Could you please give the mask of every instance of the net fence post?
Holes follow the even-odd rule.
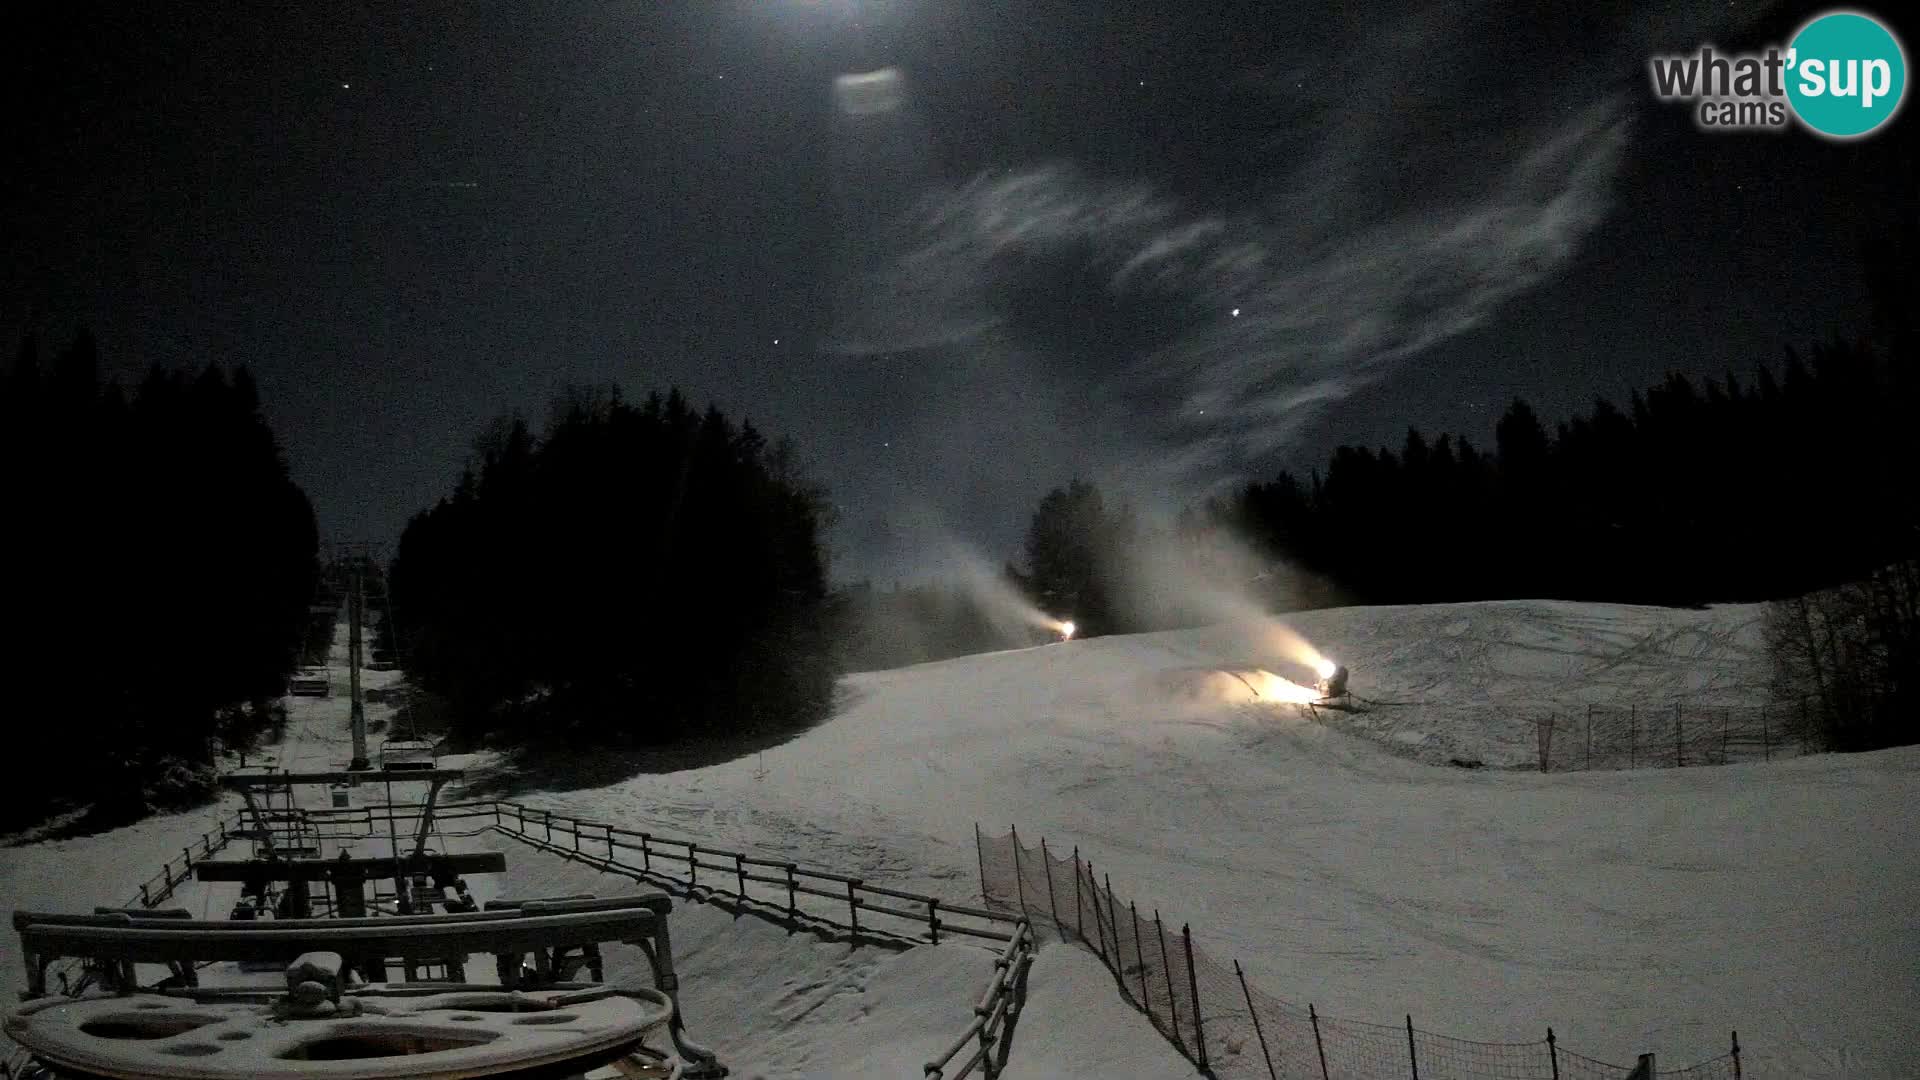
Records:
[[[1117,906],[1111,885],[1110,875],[1106,875],[1104,879],[1109,915],[1109,923],[1114,939],[1114,947],[1111,963],[1117,976],[1121,974],[1125,962],[1121,954],[1121,945],[1118,937]],[[1121,981],[1124,990],[1124,977]]]
[[[1136,906],[1131,900],[1129,905],[1132,928],[1136,944],[1136,962],[1139,967],[1139,979],[1141,994],[1141,1005],[1151,1019],[1153,1014],[1147,989],[1145,965]]]
[[[1235,973],[1242,987],[1249,1014],[1252,1020],[1267,1069],[1271,1080],[1278,1080],[1258,1013],[1251,997],[1250,991],[1240,963],[1237,959],[1234,961]]]
[[[1075,889],[1074,894],[1076,922],[1076,934],[1084,944],[1084,923],[1081,882],[1080,877],[1080,860],[1077,843],[1072,850],[1072,862],[1074,870],[1074,879]]]
[[[1186,960],[1193,1020],[1200,1067],[1203,1071],[1209,1069],[1209,1063],[1198,991],[1197,978],[1190,928],[1190,924],[1183,924],[1182,929],[1183,948]]]
[[[1742,1080],[1741,1054],[1736,1031],[1731,1031],[1731,1050],[1732,1064],[1735,1080]]]
[[[1164,926],[1157,908],[1154,912],[1154,921],[1162,963],[1164,979],[1169,997],[1169,1024],[1177,1043],[1184,1047],[1184,1040],[1181,1035],[1178,1022],[1177,999],[1174,988],[1164,932]]]
[[[1548,1046],[1552,1080],[1560,1080],[1557,1058],[1556,1036],[1553,1029],[1549,1026],[1546,1041]]]
[[[1055,926],[1057,935],[1064,941],[1064,933],[1059,916],[1055,891],[1051,871],[1051,860],[1044,836],[1040,839],[1040,850],[1042,857],[1043,869],[1046,879],[1050,909]]]
[[[1092,893],[1090,904],[1096,922],[1096,940],[1099,955],[1105,965],[1111,970],[1112,966],[1107,947],[1107,939],[1110,928],[1110,916],[1104,920],[1101,913],[1100,890],[1092,865],[1089,860],[1086,864],[1086,877]]]
[[[1322,1080],[1329,1080],[1328,1070],[1322,1037],[1316,1011],[1314,1006],[1310,1001],[1309,1006],[1309,1015],[1315,1042]]]
[[[975,822],[974,829],[976,844],[976,850],[979,867],[981,898],[991,907],[991,898],[988,892],[987,878],[984,860],[984,851],[983,840],[978,822]]]
[[[1016,827],[1010,825],[1010,835],[1015,873],[1016,895],[1020,911],[1023,916],[1028,915],[1024,897],[1023,877],[1020,858],[1021,847]]]
[[[1407,1038],[1412,1074],[1412,1080],[1419,1080],[1419,1074],[1413,1027],[1409,1013],[1406,1017],[1406,1026]]]

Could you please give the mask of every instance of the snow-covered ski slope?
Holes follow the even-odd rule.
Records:
[[[1121,893],[1194,928],[1197,944],[1223,960],[1238,958],[1266,991],[1342,1016],[1489,1040],[1537,1040],[1551,1024],[1565,1046],[1613,1062],[1653,1049],[1668,1068],[1718,1055],[1738,1027],[1749,1076],[1920,1076],[1913,1021],[1920,1013],[1919,748],[1723,767],[1556,774],[1433,766],[1314,722],[1292,707],[1250,704],[1244,684],[1216,670],[1265,666],[1301,679],[1245,628],[1217,627],[998,653],[848,678],[844,708],[831,720],[761,755],[584,790],[523,793],[524,801],[961,898],[977,888],[973,824],[1080,849]],[[1401,705],[1391,722],[1401,740],[1517,765],[1533,752],[1523,708],[1588,703],[1759,702],[1764,678],[1753,607],[1692,612],[1596,605],[1505,603],[1313,611],[1286,621],[1324,652],[1350,665],[1357,694]],[[984,975],[982,951],[854,956],[683,902],[675,934],[686,946],[690,1018],[702,1040],[728,1048],[746,1075],[886,1075],[959,1027]],[[1009,1074],[1059,1077],[1179,1075],[1179,1060],[1120,999],[1097,962],[1052,943],[1043,948]],[[122,894],[206,823],[206,814],[153,820],[115,834],[0,851],[0,902],[79,910]],[[508,891],[624,890],[573,878],[591,872],[511,845]],[[287,760],[343,755],[343,703],[295,701],[312,712]],[[7,941],[0,983],[17,988],[19,963]]]
[[[1920,748],[1724,767],[1557,774],[1432,766],[1316,723],[1293,707],[1248,703],[1245,685],[1210,671],[1263,666],[1304,679],[1245,628],[1217,627],[989,654],[848,678],[846,706],[830,721],[757,757],[589,790],[528,796],[587,816],[786,856],[951,895],[974,887],[973,824],[1081,849],[1121,891],[1195,928],[1197,942],[1220,959],[1239,958],[1267,991],[1343,1016],[1392,1024],[1410,1012],[1421,1027],[1469,1038],[1535,1040],[1551,1025],[1566,1046],[1612,1061],[1653,1049],[1671,1066],[1720,1055],[1737,1027],[1752,1075],[1912,1076],[1920,1073],[1912,1021],[1920,1012],[1920,848],[1911,823],[1920,795]],[[1513,764],[1532,753],[1532,728],[1515,711],[1557,704],[1660,702],[1755,703],[1764,694],[1755,607],[1700,611],[1520,602],[1315,611],[1286,621],[1324,652],[1352,666],[1354,690],[1370,699],[1418,702],[1393,720],[1398,736]]]

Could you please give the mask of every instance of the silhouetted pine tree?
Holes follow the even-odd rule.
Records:
[[[635,406],[606,389],[571,391],[556,403],[546,431],[537,437],[520,417],[497,420],[476,443],[474,460],[449,497],[410,520],[391,574],[398,636],[408,668],[430,689],[451,700],[456,720],[470,733],[498,732],[511,737],[573,734],[597,743],[659,743],[684,737],[793,726],[816,718],[829,703],[835,674],[822,547],[823,495],[800,475],[790,446],[771,447],[751,424],[736,425],[715,408],[696,414],[677,390]]]
[[[0,797],[0,820],[21,823],[88,804],[105,817],[123,817],[207,795],[214,740],[249,739],[266,720],[267,701],[281,694],[305,627],[317,542],[310,505],[287,471],[249,375],[210,367],[190,377],[154,368],[130,401],[116,384],[100,384],[98,348],[84,331],[43,372],[31,337],[0,387],[0,448],[14,557],[8,590],[17,628],[11,728],[30,763]]]
[[[1310,484],[1287,472],[1212,510],[1269,554],[1329,577],[1349,596],[1381,603],[1548,596],[1678,605],[1778,597],[1853,580],[1914,554],[1920,541],[1920,493],[1904,479],[1920,467],[1920,434],[1910,422],[1920,405],[1910,358],[1884,347],[1833,344],[1813,350],[1810,362],[1790,352],[1778,374],[1763,366],[1745,388],[1736,379],[1695,381],[1676,375],[1632,396],[1626,411],[1604,400],[1549,431],[1526,402],[1515,400],[1497,424],[1495,456],[1480,455],[1466,440],[1409,431],[1398,456],[1383,448],[1340,447]]]

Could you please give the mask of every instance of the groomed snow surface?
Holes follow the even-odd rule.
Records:
[[[1268,636],[1233,627],[1083,641],[849,677],[846,704],[832,720],[759,756],[585,790],[525,793],[526,801],[594,819],[786,858],[958,899],[977,892],[973,824],[1082,851],[1121,893],[1194,928],[1196,944],[1222,960],[1240,959],[1261,989],[1332,1015],[1391,1024],[1410,1012],[1420,1028],[1471,1039],[1533,1041],[1551,1025],[1565,1047],[1613,1062],[1654,1050],[1668,1069],[1720,1055],[1737,1027],[1748,1077],[1920,1075],[1912,1022],[1920,1013],[1920,859],[1911,822],[1920,792],[1920,748],[1717,767],[1553,774],[1426,764],[1458,755],[1517,767],[1533,753],[1530,710],[1587,705],[1756,704],[1765,698],[1755,607],[1694,612],[1546,602],[1323,610],[1287,619],[1310,643],[1351,667],[1356,694],[1402,705],[1345,721],[1402,744],[1396,753],[1286,707],[1249,702],[1244,684],[1209,673],[1258,667],[1303,679]],[[991,963],[983,948],[851,949],[683,901],[674,915],[691,1030],[745,1076],[907,1075],[963,1027]],[[1096,960],[1070,946],[1043,946],[1008,1073],[1013,1076],[1160,1076],[1192,1073],[1119,997]],[[118,899],[205,824],[205,814],[149,821],[105,836],[11,849],[0,855],[0,891],[12,906],[82,910]],[[511,866],[503,893],[575,891],[594,871],[501,841]],[[345,703],[295,699],[296,739],[338,740]],[[16,989],[20,971],[9,940],[0,977]],[[608,894],[634,887],[612,877],[586,887]]]

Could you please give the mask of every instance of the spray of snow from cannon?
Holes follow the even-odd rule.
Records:
[[[1246,642],[1247,667],[1229,672],[1261,702],[1281,704],[1312,704],[1346,693],[1347,671],[1272,611],[1295,603],[1291,568],[1262,557],[1230,536],[1220,533],[1200,541],[1168,534],[1143,539],[1127,569],[1126,580],[1134,608],[1167,625],[1227,624]]]

